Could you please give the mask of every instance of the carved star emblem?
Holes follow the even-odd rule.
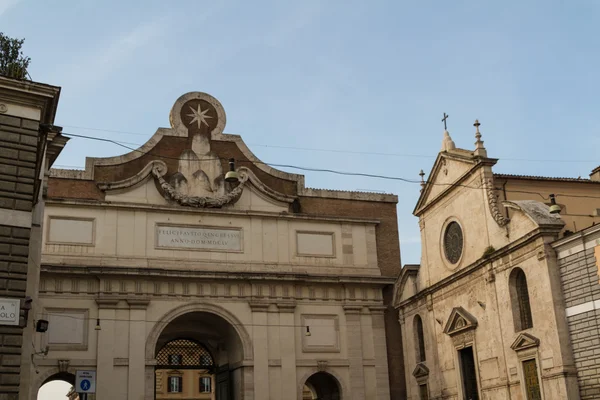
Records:
[[[210,110],[208,109],[202,111],[200,106],[199,104],[197,110],[193,109],[191,106],[189,107],[192,112],[191,114],[187,114],[187,116],[192,117],[194,117],[193,118],[189,124],[193,124],[195,122],[199,123],[198,124],[198,128],[201,128],[203,122],[207,126],[209,126],[208,122],[205,119],[214,118],[205,114]]]

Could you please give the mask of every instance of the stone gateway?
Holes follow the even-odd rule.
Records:
[[[127,400],[185,398],[220,400],[310,400],[391,399],[390,387],[402,390],[404,378],[398,338],[399,325],[391,306],[393,283],[400,270],[396,210],[397,196],[305,188],[303,176],[272,169],[254,156],[239,136],[223,133],[227,117],[221,104],[207,93],[193,92],[181,96],[170,111],[171,128],[160,128],[140,149],[117,157],[87,159],[85,170],[51,169],[45,210],[40,301],[50,325],[48,334],[38,336],[37,346],[48,347],[48,354],[39,365],[34,391],[45,381],[72,376],[77,369],[96,370],[96,399]]]

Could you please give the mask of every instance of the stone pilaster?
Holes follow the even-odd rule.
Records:
[[[361,322],[360,313],[362,306],[344,306],[344,310],[346,315],[346,325],[347,339],[350,379],[350,398],[354,400],[361,400],[365,399],[363,360],[362,347]]]
[[[281,375],[282,399],[285,394],[296,393],[297,389],[296,362],[296,343],[295,345],[296,332],[295,321],[295,313],[296,303],[278,303],[280,328],[280,342],[281,364]]]
[[[113,399],[118,397],[114,391],[115,386],[114,383],[115,379],[114,374],[114,349],[116,309],[118,302],[116,299],[97,299],[98,309],[98,317],[100,321],[101,330],[96,331],[98,335],[97,346],[97,358],[96,395],[98,399]]]
[[[254,393],[258,394],[261,400],[270,400],[269,385],[269,367],[268,348],[267,313],[269,304],[261,302],[251,302],[250,305],[252,312],[252,324],[254,356]]]
[[[144,400],[145,366],[145,340],[141,339],[146,337],[146,309],[150,301],[149,299],[126,299],[130,308],[129,335],[129,354],[128,377],[128,394],[127,398],[130,400]]]
[[[388,364],[386,344],[386,337],[384,313],[386,306],[372,306],[368,308],[371,310],[372,326],[372,339],[374,346],[374,352],[376,381],[377,393],[375,398],[378,400],[389,400],[390,396],[389,383]]]
[[[281,369],[280,362],[281,358],[280,349],[280,339],[279,314],[277,309],[273,308],[268,310],[267,318],[268,326],[268,348],[270,393],[271,399],[282,398],[282,388],[280,384],[281,380]],[[279,384],[272,384],[275,382]]]

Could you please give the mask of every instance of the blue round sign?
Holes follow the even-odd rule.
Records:
[[[91,382],[87,379],[84,379],[80,382],[80,386],[81,390],[86,391],[88,391],[89,390],[91,386]]]

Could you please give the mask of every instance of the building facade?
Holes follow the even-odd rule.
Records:
[[[45,185],[45,173],[55,160],[67,140],[60,135],[60,130],[52,126],[61,88],[39,83],[0,77],[0,399],[28,398],[29,385],[34,369],[31,358],[38,349],[31,347],[34,321],[33,313],[39,309],[37,294],[40,270],[43,206],[42,196]]]
[[[47,355],[36,361],[38,372],[30,399],[42,384],[57,378],[73,381],[77,369],[94,369],[97,375],[96,398],[137,400],[158,398],[263,399],[390,399],[390,387],[400,392],[404,386],[401,344],[392,335],[400,329],[391,304],[393,285],[400,268],[395,196],[305,188],[304,177],[276,170],[256,159],[239,136],[223,134],[226,118],[222,105],[210,95],[194,91],[178,98],[170,113],[171,129],[161,128],[140,148],[119,157],[87,159],[85,170],[52,170],[49,180],[42,245],[42,270],[39,291],[43,318],[49,320],[48,333],[35,335],[35,345],[48,349]]]
[[[491,170],[498,160],[488,157],[476,120],[475,150],[458,149],[448,132],[444,132],[443,145],[427,181],[423,182],[420,198],[414,212],[419,219],[422,247],[421,265],[405,265],[395,287],[395,303],[401,323],[408,399],[579,399],[578,362],[574,359],[571,342],[578,339],[571,335],[562,291],[564,275],[551,244],[563,236],[600,221],[596,209],[600,207],[600,180],[592,173],[590,179],[549,178],[525,176],[496,175]],[[561,214],[550,213],[551,193],[562,210]]]
[[[580,395],[582,400],[590,400],[600,398],[600,336],[600,223],[582,230],[552,243],[552,247],[556,252],[560,269],[561,280],[564,294],[566,313],[575,364],[577,370]]]

